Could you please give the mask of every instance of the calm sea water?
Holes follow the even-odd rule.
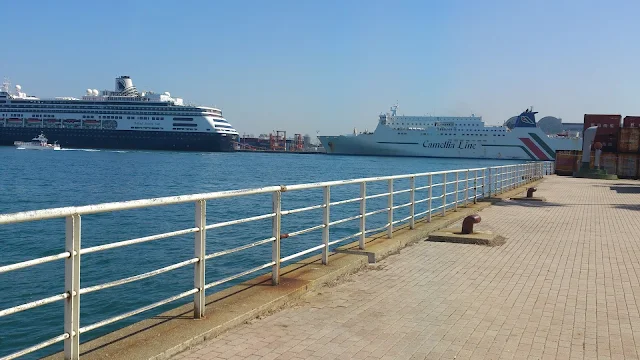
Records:
[[[0,147],[0,214],[47,208],[276,185],[511,164],[516,162],[414,158],[332,156],[322,155],[237,153],[192,153],[90,150],[44,151],[19,150],[9,147]],[[81,287],[96,285],[164,267],[193,257],[193,234],[83,255]],[[194,223],[194,204],[185,204],[86,216],[82,217],[82,246],[86,247],[192,227]],[[158,301],[193,288],[193,267],[189,266],[151,278],[81,296],[81,326],[86,326]],[[64,251],[64,219],[0,226],[0,266]],[[59,302],[0,318],[0,357],[63,333],[63,303]],[[0,275],[0,310],[64,292],[64,264],[62,260]],[[231,248],[270,237],[272,224],[268,220],[207,231],[207,253]],[[207,282],[218,280],[271,261],[271,250],[268,244],[248,250],[212,259],[207,264]],[[207,215],[209,223],[268,213],[271,209],[271,195],[257,195],[208,202]],[[321,224],[321,209],[283,217],[282,233],[290,232]],[[322,204],[322,190],[283,193],[282,209]],[[193,299],[189,298],[83,334],[81,338],[83,342]],[[321,234],[317,231],[282,241],[282,257],[321,243]],[[352,222],[331,227],[331,241],[358,232],[358,222]],[[331,190],[332,201],[358,197],[359,186],[345,186]],[[331,221],[358,214],[358,203],[331,208]],[[385,224],[385,213],[367,219],[367,229]],[[386,198],[368,200],[368,211],[383,208]],[[63,349],[61,343],[26,357],[33,358]],[[368,194],[386,192],[386,183],[368,185]],[[408,194],[396,195],[395,204],[407,203]],[[209,289],[210,294],[247,278]],[[397,181],[394,189],[406,188],[409,182]],[[408,216],[408,208],[403,208],[395,218]]]

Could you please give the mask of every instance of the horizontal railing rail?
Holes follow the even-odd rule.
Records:
[[[65,359],[79,359],[80,335],[141,313],[193,295],[194,299],[194,319],[204,317],[206,290],[267,269],[271,269],[271,281],[273,285],[279,284],[281,264],[320,250],[322,264],[329,263],[330,247],[356,238],[360,249],[366,249],[366,235],[386,231],[387,237],[393,237],[394,226],[407,223],[412,230],[417,220],[431,221],[433,216],[442,215],[467,205],[539,179],[554,172],[553,162],[532,162],[520,164],[334,181],[207,193],[31,211],[0,215],[0,225],[38,221],[48,219],[65,218],[65,249],[60,253],[6,265],[0,267],[0,274],[56,261],[64,260],[64,292],[37,300],[0,310],[0,318],[56,302],[64,302],[63,334],[8,355],[2,359],[13,359],[64,341]],[[80,260],[83,255],[194,233],[194,256],[154,270],[88,287],[80,287]],[[85,215],[186,203],[195,203],[194,227],[84,248],[81,247],[81,219]],[[193,283],[190,289],[139,308],[84,326],[80,326],[80,296],[152,277],[192,265],[194,269]],[[207,203],[222,199],[251,196],[260,194],[272,194],[272,205],[269,213],[213,223],[207,223]],[[267,244],[271,244],[271,258],[257,266],[212,282],[206,283],[206,261]],[[254,222],[271,219],[271,232],[262,239],[228,249],[208,253],[206,231]],[[313,189],[322,189],[322,203],[285,210],[282,209],[282,196],[287,193]],[[317,224],[282,234],[282,218],[317,210],[322,210],[322,215]],[[321,240],[310,247],[283,257],[280,248],[288,239],[321,230]],[[331,190],[346,185],[359,185],[359,196],[341,200],[332,198]],[[332,241],[330,237],[332,226],[357,222],[357,231]],[[331,210],[349,204],[359,204],[358,211],[340,219],[331,220]],[[386,214],[385,225],[367,229],[367,220],[378,214]],[[367,194],[368,184],[386,183],[386,191],[375,194]],[[382,208],[370,209],[369,201],[386,197],[386,203]],[[409,194],[408,202],[396,203],[397,195]],[[401,180],[410,180],[407,188],[394,188]],[[396,218],[398,210],[408,210],[408,216]],[[425,206],[425,211],[416,212],[416,205]]]

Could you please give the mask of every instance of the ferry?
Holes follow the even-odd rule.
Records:
[[[397,116],[397,104],[385,114],[381,114],[375,131],[358,133],[355,129],[353,135],[328,136],[317,136],[328,154],[398,156],[454,158],[526,160],[542,161],[555,159],[556,150],[582,150],[582,138],[575,136],[548,136],[537,126],[534,109],[527,109],[518,116],[512,129],[502,126],[486,126],[481,117],[473,115],[468,117],[436,116]]]
[[[234,151],[239,135],[235,128],[223,117],[221,110],[217,108],[185,104],[183,99],[171,96],[169,92],[159,93],[137,91],[130,76],[120,76],[115,79],[115,91],[88,89],[82,98],[66,97],[58,97],[51,99],[43,99],[24,93],[20,85],[15,85],[15,91],[10,91],[9,81],[4,81],[0,90],[0,145],[11,146],[16,139],[34,136],[39,133],[44,132],[69,148],[96,148],[193,151],[213,152]]]
[[[60,150],[60,146],[56,143],[52,144],[48,144],[48,140],[42,132],[39,136],[33,138],[31,142],[27,142],[15,141],[13,145],[17,148],[22,149],[45,150]]]

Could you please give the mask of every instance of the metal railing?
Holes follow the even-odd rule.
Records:
[[[281,264],[314,252],[321,251],[322,264],[329,263],[330,247],[351,239],[358,239],[360,249],[365,249],[367,234],[385,232],[390,239],[395,226],[406,222],[412,230],[418,218],[430,223],[432,216],[442,215],[485,197],[489,197],[531,182],[553,173],[554,162],[534,162],[513,165],[334,181],[197,194],[74,207],[57,208],[0,215],[0,225],[66,217],[65,235],[65,251],[57,254],[0,266],[0,274],[64,259],[64,292],[45,298],[0,310],[0,318],[55,302],[64,301],[64,333],[2,358],[13,359],[63,341],[65,359],[79,359],[80,335],[121,320],[189,296],[194,296],[194,319],[202,318],[205,312],[205,291],[214,287],[262,270],[270,268],[272,285],[279,284]],[[194,233],[194,257],[152,271],[84,288],[80,286],[80,260],[83,255]],[[85,248],[81,247],[82,219],[85,215],[193,202],[195,217],[193,227]],[[79,296],[148,278],[187,266],[194,266],[193,285],[191,289],[134,310],[84,326],[80,326]],[[272,211],[266,214],[209,224],[206,216],[207,202],[227,198],[233,198],[272,193]],[[263,239],[222,251],[207,253],[207,230],[243,224],[271,218],[272,232]],[[205,264],[208,260],[271,243],[271,258],[263,264],[207,284]],[[322,204],[285,210],[281,209],[283,193],[322,188]],[[322,220],[320,224],[284,234],[281,229],[282,217],[322,209]],[[321,241],[311,247],[285,257],[281,256],[282,240],[322,229]],[[359,221],[359,231],[330,242],[330,232],[333,226],[352,221]],[[331,199],[331,189],[346,185],[360,185],[359,196],[339,201]],[[330,209],[349,203],[359,203],[359,212],[338,220],[330,221]],[[367,229],[367,217],[386,213],[386,224],[377,228]],[[386,193],[367,194],[367,184],[387,182]],[[368,200],[387,197],[386,206],[379,209],[368,209]],[[395,204],[394,195],[409,193],[409,203]],[[394,189],[394,182],[409,179],[409,187],[405,189]],[[409,216],[396,220],[396,210],[409,208]],[[425,205],[425,211],[416,212],[417,204]]]

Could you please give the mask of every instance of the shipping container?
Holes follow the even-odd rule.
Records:
[[[600,159],[600,168],[606,170],[607,174],[617,174],[618,160],[618,154],[612,153],[602,152]],[[592,152],[590,159],[590,168],[593,169],[595,168],[595,152]]]
[[[610,115],[588,114],[584,114],[584,130],[592,126],[598,126],[597,134],[600,135],[617,134],[621,124],[622,115]]]
[[[626,116],[623,121],[623,127],[626,128],[640,128],[640,116]]]
[[[640,143],[640,128],[628,127],[630,128],[621,128],[618,140],[618,151],[624,153],[637,153],[639,149]]]
[[[636,179],[638,175],[638,154],[624,154],[620,153],[618,156],[618,162],[617,173],[618,177],[623,178],[632,179]]]
[[[598,142],[602,143],[602,152],[618,152],[618,134],[597,134],[594,139],[594,144]],[[591,150],[594,150],[592,146]]]
[[[579,164],[581,160],[581,152],[577,151],[556,151],[555,169],[555,173],[558,175],[570,176],[579,168]]]

